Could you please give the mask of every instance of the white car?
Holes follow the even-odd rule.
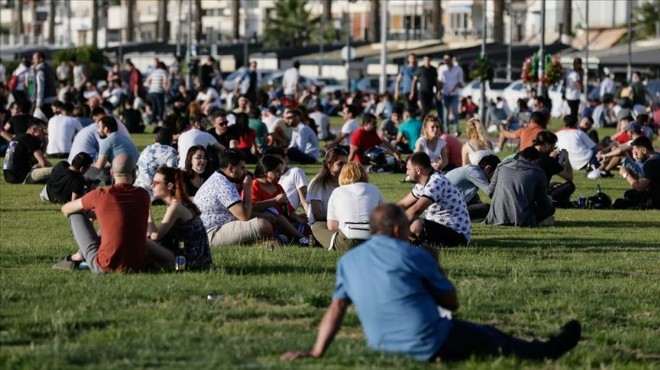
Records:
[[[223,89],[227,91],[233,91],[239,78],[241,78],[245,72],[246,68],[242,67],[237,70],[233,72],[226,77],[223,82]],[[272,74],[279,71],[268,69],[257,69],[257,77],[258,81],[257,86],[260,87],[264,84],[264,80],[268,78]],[[247,84],[250,82],[246,79],[242,81],[241,90],[247,90]]]
[[[328,93],[333,93],[333,94],[337,91],[343,91],[347,88],[345,82],[340,81],[333,77],[319,77],[315,79],[322,85],[321,90],[321,95],[324,96]]]
[[[283,70],[278,72],[274,73],[269,76],[263,80],[262,79],[263,85],[267,86],[271,85],[277,88],[281,88],[284,72]],[[312,78],[301,75],[299,75],[298,84],[300,89],[306,89],[312,86],[312,85],[320,87],[320,83]]]
[[[486,97],[488,101],[494,100],[498,97],[504,98],[504,89],[512,83],[508,80],[502,79],[493,79],[493,82],[486,82]],[[477,105],[481,105],[481,91],[480,93],[481,85],[481,81],[477,80],[472,80],[462,89],[460,97],[464,98],[468,96],[472,96],[472,101]]]
[[[516,80],[504,89],[504,98],[508,106],[513,110],[517,105],[518,99],[528,100],[528,85],[522,82],[522,80]]]

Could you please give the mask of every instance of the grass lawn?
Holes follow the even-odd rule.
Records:
[[[58,207],[38,200],[39,185],[9,185],[0,180],[0,369],[44,368],[83,368],[108,369],[159,368],[219,369],[240,368],[378,368],[406,369],[447,367],[460,368],[658,368],[660,350],[660,211],[557,210],[555,227],[537,229],[473,226],[473,243],[468,247],[444,249],[440,252],[443,267],[458,289],[461,307],[454,317],[493,325],[521,337],[547,337],[562,323],[574,317],[583,321],[584,339],[576,349],[557,361],[540,364],[512,359],[475,360],[454,364],[421,364],[405,358],[381,354],[368,350],[355,311],[351,309],[336,340],[322,361],[310,360],[288,363],[278,361],[282,351],[311,348],[319,321],[331,297],[338,254],[319,249],[297,248],[232,247],[213,250],[214,266],[209,272],[94,276],[87,271],[68,273],[50,269],[53,264],[75,250],[72,234]],[[576,173],[576,195],[593,195],[597,183],[615,200],[628,187],[619,177],[589,181],[583,173]],[[410,190],[410,184],[399,184],[400,174],[371,176],[389,201],[396,201]],[[152,135],[144,134],[134,138],[140,149],[152,141]],[[206,301],[207,294],[222,294],[222,300]],[[310,178],[319,166],[304,166]],[[163,207],[156,207],[156,217],[163,215]]]

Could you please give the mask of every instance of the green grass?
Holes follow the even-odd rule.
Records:
[[[332,292],[337,254],[318,249],[295,248],[233,247],[213,250],[214,266],[209,272],[191,273],[112,275],[96,276],[86,271],[70,273],[51,270],[52,264],[76,249],[67,222],[57,206],[38,201],[38,185],[8,185],[0,180],[0,369],[68,368],[121,369],[146,368],[384,368],[401,369],[449,367],[456,368],[657,368],[660,352],[660,211],[612,211],[558,210],[555,227],[538,229],[474,226],[472,246],[441,250],[441,263],[458,289],[461,306],[455,317],[495,325],[505,331],[522,337],[547,336],[566,320],[578,317],[583,323],[584,339],[576,349],[558,361],[538,364],[514,359],[472,360],[456,364],[420,364],[406,358],[375,353],[367,348],[355,311],[351,309],[336,340],[322,361],[306,360],[290,363],[279,362],[279,355],[286,350],[311,348],[317,327]],[[400,175],[379,175],[371,177],[391,202],[410,191],[410,184],[399,184]],[[619,178],[598,180],[612,199],[621,196],[627,185]],[[596,183],[576,174],[577,195],[592,195]],[[134,137],[141,148],[153,140],[149,134]],[[207,302],[207,294],[223,294],[221,301]],[[308,176],[316,172],[316,166],[305,166]],[[157,207],[156,215],[162,215],[163,207]]]

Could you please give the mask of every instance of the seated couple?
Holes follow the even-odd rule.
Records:
[[[147,191],[142,188],[133,186],[135,178],[135,164],[129,155],[118,155],[112,162],[111,172],[115,182],[113,186],[96,189],[63,205],[62,211],[69,219],[75,240],[79,249],[77,253],[56,264],[53,268],[71,270],[85,260],[91,271],[96,273],[119,272],[137,272],[151,269],[170,270],[174,269],[175,253],[181,253],[186,259],[187,268],[197,269],[208,268],[211,263],[210,249],[204,231],[199,211],[185,193],[181,171],[171,168],[160,168],[153,180],[154,195],[160,199],[168,206],[161,225],[155,226],[150,213],[150,200]],[[89,217],[96,217],[103,235],[97,234]],[[181,241],[184,245],[183,251],[177,248]]]

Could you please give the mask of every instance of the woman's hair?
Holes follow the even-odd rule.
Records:
[[[344,156],[345,158],[349,154],[343,149],[339,147],[335,147],[327,152],[322,166],[319,172],[315,177],[310,183],[308,188],[308,192],[312,192],[321,187],[327,184],[330,180],[332,176],[330,168],[334,163],[338,161],[340,157]]]
[[[250,132],[249,123],[249,118],[247,114],[245,113],[238,113],[236,114],[235,115],[235,122],[234,126],[233,126],[236,133],[241,137],[245,137],[249,136],[249,130]]]
[[[204,156],[206,157],[207,161],[207,168],[205,169],[208,169],[208,153],[205,147],[200,145],[196,145],[189,148],[186,157],[185,162],[184,171],[190,175],[194,175],[195,172],[192,169],[192,159],[196,152],[200,151],[204,152]]]
[[[284,162],[279,158],[272,155],[265,155],[258,161],[255,170],[255,178],[261,178],[265,177],[267,172],[275,170],[280,165]]]
[[[368,183],[369,181],[368,175],[366,171],[362,165],[354,161],[350,161],[343,167],[340,173],[339,178],[339,185],[349,185],[354,183],[363,182]]]
[[[201,213],[197,207],[192,201],[189,197],[186,191],[186,187],[183,178],[184,172],[176,168],[168,167],[162,167],[157,170],[157,172],[155,173],[163,175],[165,183],[170,183],[174,184],[174,198],[183,204],[192,211],[194,215],[200,215]]]
[[[485,131],[481,122],[479,118],[473,117],[468,120],[466,124],[467,130],[467,134],[468,140],[475,140],[483,147],[488,147],[486,135]]]
[[[440,123],[438,117],[433,115],[427,115],[424,119],[423,127],[422,132],[422,136],[428,140],[432,140],[436,138],[437,136],[431,134],[428,129],[428,125],[432,123],[433,123],[437,124],[439,129],[440,129]]]

